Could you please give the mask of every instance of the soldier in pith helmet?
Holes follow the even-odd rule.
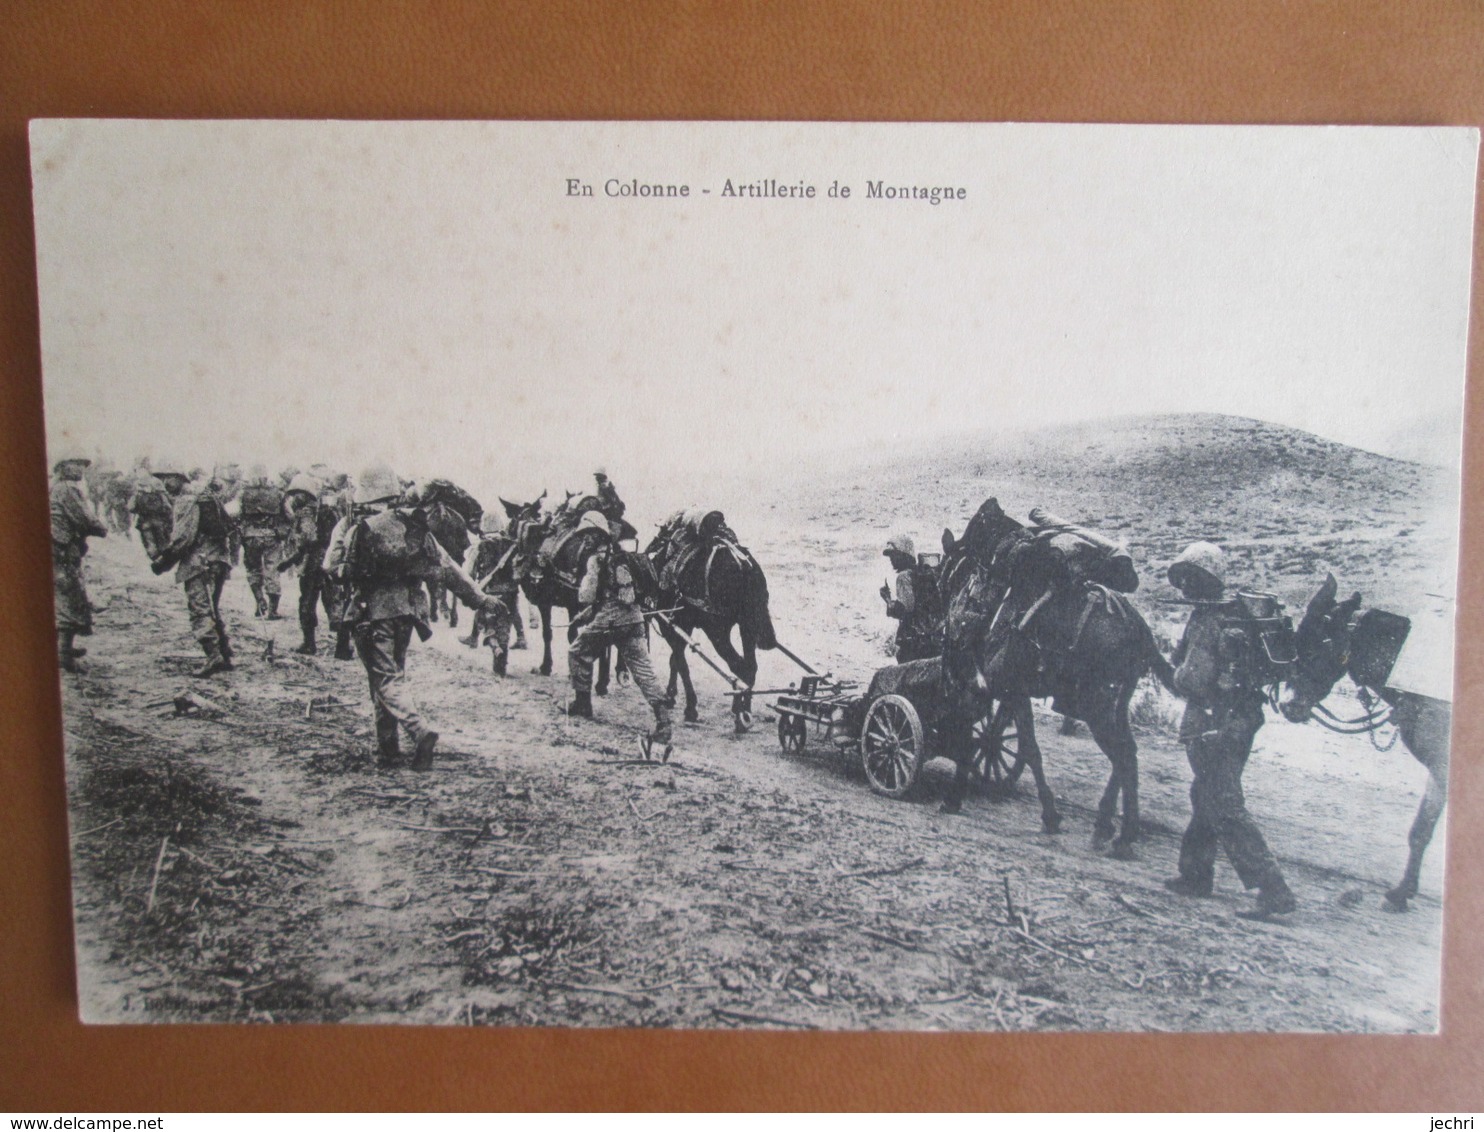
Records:
[[[165,472],[157,468],[155,473],[174,493],[171,536],[169,543],[152,564],[153,573],[163,574],[174,566],[177,580],[184,588],[192,633],[205,653],[205,663],[192,674],[201,679],[231,669],[233,654],[220,606],[221,595],[231,568],[232,555],[229,546],[235,527],[211,482],[199,487],[186,484],[175,468]]]
[[[355,488],[356,514],[337,524],[323,563],[326,572],[350,587],[351,636],[356,650],[365,668],[374,709],[378,763],[390,767],[400,758],[399,726],[415,743],[412,770],[430,769],[439,734],[426,726],[405,679],[406,654],[414,631],[425,641],[431,636],[426,581],[437,578],[473,609],[493,609],[497,602],[480,591],[431,534],[416,507],[402,506],[403,483],[386,465],[375,465],[361,474]]]
[[[128,506],[148,559],[153,563],[169,544],[172,527],[174,498],[186,482],[186,476],[179,466],[168,460],[158,460],[140,468],[136,476]],[[169,490],[171,481],[175,490]]]
[[[656,680],[649,657],[635,573],[614,536],[614,525],[598,510],[583,513],[577,529],[595,529],[604,535],[585,560],[578,595],[581,608],[571,627],[579,630],[568,651],[569,674],[574,696],[567,710],[569,716],[592,719],[591,687],[594,661],[611,645],[617,648],[620,658],[651,708],[656,723],[646,742],[668,748],[673,734],[668,703]]]
[[[1224,850],[1245,888],[1259,890],[1255,909],[1237,914],[1256,919],[1293,912],[1297,904],[1275,859],[1246,807],[1241,779],[1257,733],[1264,723],[1264,694],[1242,662],[1240,645],[1227,627],[1237,603],[1225,600],[1226,566],[1222,550],[1209,541],[1191,544],[1168,568],[1167,578],[1194,607],[1174,657],[1174,687],[1188,701],[1179,731],[1193,775],[1190,791],[1192,816],[1181,843],[1178,875],[1165,882],[1167,888],[1186,896],[1210,896],[1214,890],[1214,873],[1218,850]]]
[[[281,588],[277,566],[287,526],[283,512],[283,492],[269,480],[267,469],[263,464],[255,464],[250,469],[239,496],[239,519],[244,562],[250,588],[256,603],[256,615],[261,618],[278,620]]]
[[[323,567],[323,559],[335,527],[341,517],[332,506],[321,503],[322,484],[306,473],[298,473],[289,482],[284,493],[282,508],[287,525],[286,552],[276,569],[279,574],[298,568],[299,574],[298,614],[303,642],[294,650],[304,655],[317,655],[318,607],[322,600],[331,626],[338,625],[341,611],[335,603],[336,595],[329,586]]]
[[[913,540],[905,534],[898,534],[888,541],[882,553],[889,561],[894,574],[893,583],[881,586],[880,595],[885,603],[887,616],[898,621],[894,652],[899,664],[936,655],[940,650],[940,643],[925,628],[921,614],[916,576],[917,559]]]
[[[92,537],[106,537],[107,531],[81,489],[84,473],[92,460],[79,450],[69,449],[60,452],[54,462],[50,496],[56,615],[60,666],[68,672],[78,671],[76,660],[87,652],[74,644],[77,635],[91,635],[93,627],[93,609],[86,590],[82,573],[82,560],[87,551],[87,540]]]

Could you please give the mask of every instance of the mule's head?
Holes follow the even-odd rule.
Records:
[[[1337,601],[1337,581],[1331,573],[1310,600],[1295,636],[1297,656],[1287,681],[1281,703],[1281,711],[1291,722],[1304,722],[1309,718],[1314,706],[1324,699],[1349,667],[1353,618],[1363,599],[1358,592],[1343,601]]]
[[[500,501],[509,521],[509,529],[513,529],[518,523],[535,519],[540,516],[544,499],[547,493],[543,491],[539,497],[529,503],[513,503],[501,497]]]
[[[549,516],[539,516],[530,515],[514,518],[510,525],[510,532],[517,545],[520,557],[527,560],[534,559],[550,530]]]
[[[957,540],[956,549],[986,564],[991,560],[998,545],[1011,532],[1022,527],[1020,523],[1006,514],[995,497],[987,498],[967,524],[963,536]]]

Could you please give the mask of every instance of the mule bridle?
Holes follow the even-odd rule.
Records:
[[[1321,699],[1310,706],[1311,718],[1322,727],[1337,734],[1350,735],[1368,734],[1374,749],[1382,752],[1389,751],[1396,743],[1399,733],[1395,728],[1384,742],[1376,737],[1380,728],[1392,723],[1394,708],[1379,698],[1371,689],[1364,685],[1357,685],[1357,692],[1364,714],[1354,718],[1344,718],[1325,706]],[[1350,652],[1348,646],[1339,658],[1342,674],[1349,670]],[[1270,689],[1269,700],[1275,710],[1279,710],[1277,684]],[[1356,623],[1353,619],[1347,626],[1347,634],[1353,634]],[[1324,638],[1321,644],[1333,641],[1334,636]]]

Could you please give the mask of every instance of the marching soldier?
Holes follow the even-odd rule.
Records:
[[[1173,658],[1176,690],[1188,700],[1180,731],[1193,774],[1191,789],[1192,816],[1181,843],[1178,876],[1164,882],[1170,890],[1183,895],[1211,896],[1214,886],[1214,870],[1218,849],[1224,850],[1245,887],[1258,890],[1256,908],[1237,914],[1247,919],[1292,913],[1297,904],[1273,855],[1246,808],[1241,779],[1256,734],[1263,724],[1263,691],[1245,673],[1223,618],[1232,614],[1232,603],[1225,601],[1224,561],[1220,548],[1206,541],[1191,544],[1169,567],[1168,579],[1195,606]]]
[[[106,537],[107,531],[83,493],[80,485],[91,459],[69,450],[54,462],[50,496],[56,614],[59,658],[62,669],[69,672],[78,672],[77,659],[86,654],[86,650],[75,646],[75,636],[92,634],[93,610],[82,577],[82,560],[87,551],[87,538]]]
[[[288,523],[288,542],[291,553],[278,564],[277,572],[281,574],[297,567],[299,571],[298,617],[303,641],[293,650],[303,655],[317,655],[318,606],[322,601],[332,628],[338,627],[341,610],[334,604],[337,599],[323,568],[324,557],[334,530],[342,515],[331,506],[321,503],[321,485],[311,476],[299,472],[288,482],[281,508]]]
[[[483,592],[498,600],[498,608],[476,612],[469,637],[459,639],[472,649],[484,645],[492,650],[492,672],[499,676],[507,675],[511,628],[517,631],[516,648],[525,648],[518,613],[519,580],[516,569],[516,540],[493,524],[491,516],[487,515],[484,522],[485,530],[476,546],[469,572]]]
[[[591,690],[594,663],[611,644],[618,649],[619,657],[652,709],[656,723],[646,745],[671,743],[672,731],[668,705],[654,675],[648,653],[635,576],[615,542],[609,521],[600,512],[588,511],[581,518],[577,527],[597,529],[607,537],[586,560],[579,588],[580,611],[571,626],[579,630],[568,651],[569,676],[575,695],[566,712],[570,716],[593,719]]]
[[[497,600],[483,595],[432,535],[418,509],[399,505],[405,489],[391,469],[379,464],[364,472],[355,487],[356,516],[343,519],[334,530],[323,564],[326,573],[351,587],[352,641],[367,673],[376,726],[378,764],[390,767],[400,758],[399,725],[415,743],[411,769],[429,770],[439,735],[426,726],[406,684],[405,662],[413,631],[426,641],[431,635],[426,581],[437,578],[474,609],[491,609]]]
[[[255,600],[257,618],[278,620],[281,595],[278,565],[284,535],[283,492],[270,482],[265,465],[257,464],[252,466],[240,493],[240,523],[243,559],[250,588]]]
[[[205,655],[205,663],[191,675],[201,679],[232,668],[233,654],[220,607],[221,594],[230,571],[232,555],[228,545],[235,529],[217,492],[217,482],[214,478],[199,490],[185,490],[184,478],[174,469],[156,472],[174,498],[171,539],[152,565],[153,572],[161,576],[174,565],[176,581],[184,587],[191,628]]]

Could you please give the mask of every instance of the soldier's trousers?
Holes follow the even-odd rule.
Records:
[[[68,632],[79,635],[91,635],[93,610],[84,583],[80,556],[54,554],[54,575],[56,626],[59,632]]]
[[[494,647],[498,653],[508,653],[511,631],[515,621],[511,608],[514,598],[496,595],[500,597],[499,604],[490,610],[476,610],[474,630],[479,644]]]
[[[319,623],[317,606],[322,602],[332,628],[337,624],[340,611],[333,606],[333,588],[328,577],[319,565],[306,562],[299,577],[299,590],[298,613],[299,621],[306,638],[312,637]]]
[[[1236,710],[1221,729],[1208,731],[1187,739],[1187,755],[1194,776],[1190,790],[1192,818],[1182,840],[1179,863],[1180,876],[1204,884],[1213,879],[1218,848],[1224,850],[1245,888],[1286,889],[1280,868],[1245,806],[1242,777],[1256,733],[1263,723],[1260,706],[1253,711]]]
[[[243,538],[243,560],[250,588],[261,587],[264,593],[270,595],[281,595],[281,584],[277,566],[281,556],[281,544],[276,540]]]
[[[199,643],[214,642],[225,650],[228,646],[226,628],[220,612],[220,599],[230,568],[223,562],[199,571],[184,582],[185,593],[192,634]]]
[[[351,634],[355,649],[366,670],[373,708],[379,747],[386,748],[397,743],[399,723],[415,743],[426,731],[421,715],[408,687],[405,671],[406,654],[414,628],[414,620],[408,616],[357,624]]]
[[[586,693],[591,691],[594,665],[610,645],[616,647],[620,658],[633,680],[651,707],[664,706],[665,696],[656,679],[650,660],[643,624],[608,628],[589,626],[582,629],[569,648],[568,662],[571,684],[576,691]]]

